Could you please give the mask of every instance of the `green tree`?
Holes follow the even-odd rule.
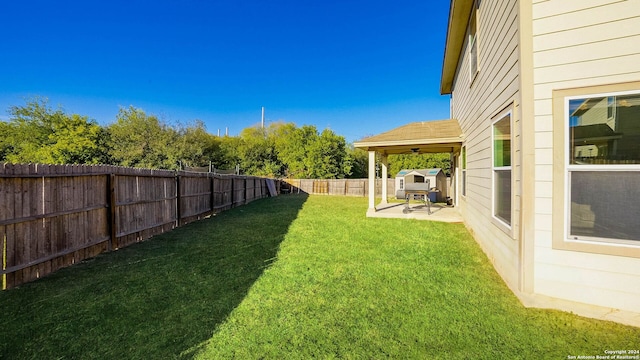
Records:
[[[239,145],[240,165],[245,173],[260,176],[267,176],[278,177],[282,175],[282,165],[278,158],[275,148],[275,140],[273,136],[269,136],[269,129],[258,126],[246,128],[240,133],[241,141]]]
[[[116,122],[110,125],[108,129],[110,136],[110,154],[114,162],[119,165],[125,166],[149,168],[174,169],[179,167],[179,160],[178,131],[161,121],[155,115],[148,115],[142,110],[131,106],[127,108],[121,108],[116,118]]]
[[[68,115],[60,108],[54,110],[49,107],[46,98],[35,98],[23,106],[12,106],[9,111],[11,115],[10,121],[0,129],[4,136],[4,140],[0,148],[7,161],[17,163],[43,163],[58,164],[81,163],[90,164],[103,163],[107,161],[107,157],[103,141],[104,135],[103,129],[93,120],[77,114]]]
[[[308,177],[313,178],[323,179],[330,178],[345,178],[344,161],[346,157],[346,143],[344,137],[338,135],[329,129],[325,129],[317,139],[309,144],[307,151],[306,166],[308,170]]]
[[[350,164],[350,169],[351,173],[346,177],[353,178],[368,178],[368,153],[361,149],[355,148],[351,145],[352,146],[347,147],[347,157]]]
[[[212,164],[217,168],[226,170],[233,169],[239,164],[241,159],[240,155],[240,151],[242,140],[240,137],[235,137],[225,136],[220,138],[220,156]]]
[[[208,166],[210,162],[214,164],[219,164],[222,157],[221,139],[207,132],[205,124],[200,120],[196,120],[195,122],[185,127],[178,129],[178,132],[176,144],[178,156],[183,165],[194,167],[199,167]]]
[[[12,131],[12,127],[6,122],[0,120],[0,161],[5,161],[7,155],[13,151],[11,138],[13,137]]]
[[[319,136],[315,126],[305,125],[300,128],[296,127],[294,123],[288,123],[280,126],[275,133],[276,135],[275,145],[277,154],[283,165],[284,169],[284,175],[293,178],[308,178],[310,175],[308,165],[308,160],[310,145],[316,142]]]

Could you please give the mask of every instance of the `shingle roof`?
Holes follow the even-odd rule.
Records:
[[[415,122],[394,129],[380,134],[363,139],[354,143],[354,147],[370,150],[381,151],[390,154],[395,154],[407,152],[449,152],[452,148],[459,148],[463,140],[462,136],[462,132],[457,120],[451,119],[446,120]]]

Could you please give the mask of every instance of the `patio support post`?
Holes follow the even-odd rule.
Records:
[[[368,181],[369,203],[369,211],[375,212],[375,182],[376,178],[375,165],[375,151],[369,151],[368,172]]]
[[[381,170],[382,186],[381,192],[382,198],[381,203],[383,204],[387,204],[388,191],[387,187],[388,183],[387,177],[388,179],[388,158],[386,154],[381,155],[381,164],[382,172]]]

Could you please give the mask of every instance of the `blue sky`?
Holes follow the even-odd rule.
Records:
[[[86,115],[104,125],[113,122],[120,107],[132,105],[171,123],[187,123],[197,119],[203,120],[212,134],[229,127],[229,135],[237,135],[243,128],[260,123],[261,107],[265,107],[267,122],[282,121],[314,125],[320,130],[328,127],[351,142],[415,121],[442,119],[449,117],[449,97],[438,94],[449,1],[303,1],[215,1],[196,0],[120,1],[45,1],[4,1],[0,7],[1,40],[0,65],[0,119],[7,119],[10,105],[24,105],[25,99],[35,96],[46,96],[53,107],[60,105],[68,112]]]

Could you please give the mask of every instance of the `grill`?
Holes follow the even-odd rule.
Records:
[[[411,197],[416,195],[419,196],[427,207],[428,213],[430,216],[431,212],[429,194],[431,192],[437,192],[437,190],[431,190],[429,178],[425,183],[409,183],[405,184],[404,190],[405,196],[405,205],[403,211],[404,214],[410,213],[411,209],[409,203]]]

